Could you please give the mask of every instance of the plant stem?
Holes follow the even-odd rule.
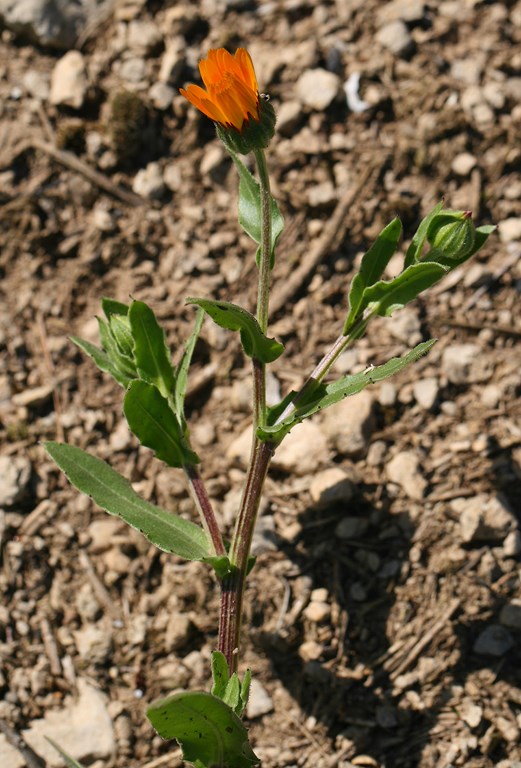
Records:
[[[230,551],[231,573],[223,579],[221,590],[221,607],[219,631],[219,650],[226,656],[231,674],[237,669],[243,599],[246,577],[249,563],[251,544],[261,496],[262,489],[273,453],[274,444],[262,442],[255,437],[252,448],[252,454]]]
[[[360,337],[364,332],[373,313],[366,311],[355,324],[347,335],[341,334],[326,353],[306,380],[293,399],[278,418],[276,424],[280,423],[298,408],[301,403],[307,400],[326,375],[338,358],[350,345],[354,341]]]
[[[213,550],[213,554],[226,556],[226,551],[214,512],[212,505],[207,493],[206,488],[197,468],[195,465],[186,465],[184,468],[192,497],[197,508],[204,528],[212,544]]]
[[[271,443],[261,442],[256,435],[257,428],[266,424],[266,413],[265,363],[253,358],[253,436],[251,454],[240,506],[230,550],[231,573],[223,579],[221,587],[221,604],[218,648],[225,655],[231,673],[237,670],[242,610],[245,584],[249,564],[251,544],[263,486],[275,446]],[[271,196],[269,179],[264,151],[254,150],[259,175],[261,211],[261,234],[257,308],[257,319],[263,333],[267,332],[269,308],[269,292],[271,269]]]

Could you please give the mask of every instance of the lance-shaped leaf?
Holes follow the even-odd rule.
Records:
[[[362,258],[360,269],[353,279],[348,296],[349,311],[344,328],[344,334],[347,334],[363,310],[363,294],[365,289],[378,281],[382,275],[389,261],[396,250],[402,229],[401,221],[395,217],[380,233],[371,247]]]
[[[208,693],[200,692],[181,692],[156,702],[147,710],[147,715],[154,728],[163,739],[175,738],[182,748],[184,759],[204,768],[249,768],[260,763],[249,744],[247,730],[235,712],[222,700]]]
[[[188,560],[205,560],[209,557],[210,545],[204,530],[197,525],[175,515],[140,498],[132,488],[131,483],[110,467],[106,462],[75,446],[48,441],[44,446],[47,452],[76,488],[91,497],[99,506],[110,514],[120,517],[132,527],[139,531],[152,543],[162,550],[176,554]]]
[[[237,155],[228,149],[239,174],[239,224],[258,246],[261,242],[262,234],[261,199],[260,185]],[[273,265],[275,247],[284,227],[284,220],[277,203],[271,196],[271,243],[272,267]]]
[[[397,373],[427,353],[437,340],[429,340],[418,345],[403,357],[393,358],[381,365],[369,368],[356,374],[345,376],[334,382],[325,385],[321,384],[312,393],[311,400],[302,404],[294,411],[278,424],[259,428],[256,433],[261,440],[279,443],[292,427],[317,412],[337,403],[346,397],[354,395],[361,391],[371,384],[381,381]]]
[[[279,357],[284,350],[284,346],[275,340],[264,335],[255,317],[242,308],[232,303],[228,302],[196,298],[186,298],[187,303],[200,306],[220,327],[234,331],[239,331],[242,345],[246,355],[265,363],[270,363]]]
[[[414,299],[423,291],[435,284],[448,272],[447,268],[434,262],[422,262],[410,266],[394,279],[389,281],[380,281],[363,291],[362,304],[363,308],[370,305],[374,306],[375,313],[382,316],[389,316],[397,309],[401,308]]]
[[[136,380],[130,384],[124,399],[123,410],[131,431],[136,435],[142,444],[154,450],[158,458],[173,467],[182,467],[187,465],[199,463],[199,458],[189,447],[178,420],[167,401],[155,386],[144,381]]]
[[[129,311],[129,317],[132,334],[134,341],[134,358],[140,377],[145,381],[156,386],[164,398],[169,398],[173,390],[175,378],[165,337],[164,331],[158,323],[153,311],[148,305],[140,301],[134,301],[131,305]]]
[[[125,304],[124,303],[108,297],[102,297],[101,301],[101,305],[104,313],[109,321],[113,315],[118,315],[122,317],[127,317],[129,310],[129,305]]]
[[[70,336],[71,341],[92,359],[98,368],[102,371],[110,374],[117,382],[121,386],[126,389],[134,378],[122,371],[114,364],[105,351],[100,349],[91,343],[76,336]]]
[[[197,312],[194,327],[186,343],[182,357],[177,367],[174,394],[174,403],[177,416],[184,428],[184,404],[188,382],[188,373],[196,343],[199,337],[204,317],[204,311],[200,307]]]
[[[406,253],[404,264],[404,269],[421,260],[421,256],[426,239],[429,227],[434,218],[443,210],[443,200],[435,206],[435,207],[421,222],[416,232]]]

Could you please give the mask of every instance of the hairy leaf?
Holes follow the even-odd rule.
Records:
[[[171,467],[182,467],[187,465],[199,463],[199,459],[188,445],[179,423],[168,402],[154,385],[137,379],[130,384],[124,399],[123,410],[131,431],[136,435],[142,444],[154,450],[158,458],[162,460]]]
[[[397,373],[427,353],[437,340],[431,340],[420,344],[401,358],[393,358],[381,365],[369,368],[359,373],[342,377],[338,380],[326,385],[320,385],[313,391],[311,400],[301,405],[294,411],[278,424],[259,428],[256,433],[260,439],[267,441],[280,442],[293,426],[317,412],[333,405],[348,396],[355,395],[369,385],[383,380]]]
[[[239,331],[242,345],[245,352],[248,356],[265,363],[269,363],[280,357],[285,347],[274,339],[269,338],[263,334],[255,317],[242,308],[229,302],[195,298],[187,298],[187,302],[201,307],[220,327],[234,331]]]
[[[144,381],[154,385],[167,400],[172,393],[174,385],[174,373],[170,358],[170,354],[167,346],[164,331],[158,323],[154,313],[148,305],[140,301],[134,301],[131,305],[129,311],[129,317],[134,344],[134,356],[139,375]]]
[[[167,739],[175,738],[183,749],[183,758],[205,768],[249,768],[260,763],[249,743],[246,728],[232,709],[219,698],[205,692],[181,692],[154,703],[147,711],[147,715],[153,726],[162,738]]]
[[[101,371],[108,373],[125,389],[129,386],[133,378],[124,373],[114,364],[105,351],[104,351],[87,341],[74,336],[70,336],[71,341],[90,357]]]
[[[352,281],[348,297],[349,311],[344,328],[344,334],[347,334],[364,308],[362,304],[364,289],[372,285],[378,281],[383,273],[391,257],[395,253],[402,229],[401,221],[396,217],[382,230],[369,250],[363,256],[359,272],[355,276]]]
[[[137,495],[129,482],[102,460],[77,447],[55,442],[48,442],[43,445],[47,452],[77,489],[90,496],[105,511],[122,519],[145,536],[148,540],[162,550],[176,554],[188,560],[207,560],[211,547],[203,529],[197,525],[173,514],[144,500]]]

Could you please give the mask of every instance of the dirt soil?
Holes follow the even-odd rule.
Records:
[[[0,457],[2,463],[0,654],[0,718],[20,732],[49,710],[60,710],[83,678],[106,695],[118,750],[91,765],[139,768],[181,765],[178,751],[154,735],[144,715],[145,703],[180,687],[208,689],[209,656],[216,643],[218,585],[206,567],[167,556],[73,491],[39,444],[46,439],[66,440],[110,461],[146,498],[191,517],[195,514],[181,475],[158,462],[129,435],[121,411],[121,391],[72,345],[69,333],[95,341],[100,296],[145,299],[163,321],[176,357],[194,316],[185,295],[223,297],[255,309],[255,252],[236,222],[237,178],[208,121],[179,96],[177,87],[198,80],[197,61],[211,47],[245,45],[252,52],[260,86],[280,113],[280,126],[268,155],[275,193],[287,222],[274,271],[271,333],[286,344],[286,355],[272,366],[271,386],[283,394],[302,381],[341,329],[353,267],[379,230],[396,214],[403,219],[405,248],[422,216],[444,196],[447,206],[472,210],[476,224],[505,222],[473,261],[395,318],[375,321],[364,340],[339,363],[344,373],[382,362],[426,338],[440,338],[433,351],[405,373],[373,390],[353,418],[361,432],[342,443],[337,434],[351,425],[320,418],[315,425],[324,439],[296,454],[292,447],[270,475],[248,591],[242,663],[261,683],[247,724],[264,768],[347,766],[399,768],[514,768],[521,765],[521,535],[520,313],[521,121],[521,2],[306,0],[194,3],[126,0],[89,25],[80,42],[87,79],[76,106],[47,92],[51,75],[62,54],[3,31],[0,42]],[[229,455],[250,420],[249,369],[235,337],[207,323],[197,346],[189,401],[194,443],[222,525],[230,530],[245,463]],[[333,466],[352,480],[353,496],[319,504],[309,488]],[[298,79],[320,67],[336,75],[336,93]],[[348,107],[343,84],[358,72],[361,111]]]

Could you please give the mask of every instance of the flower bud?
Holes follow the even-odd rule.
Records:
[[[425,257],[425,261],[434,261],[451,267],[456,263],[461,263],[471,256],[475,249],[476,231],[471,218],[471,211],[446,211],[435,216],[430,225],[427,234],[427,240],[432,247]]]

